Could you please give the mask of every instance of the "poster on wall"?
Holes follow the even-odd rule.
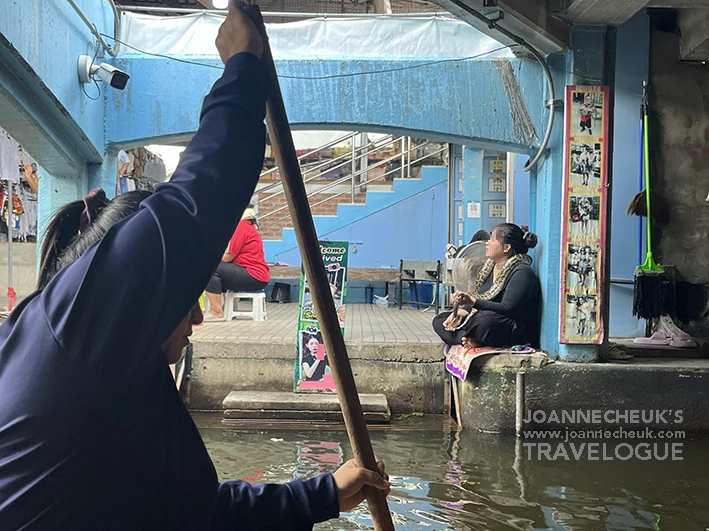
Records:
[[[296,345],[296,359],[294,375],[294,392],[334,392],[335,388],[320,327],[309,286],[303,269],[301,272],[299,299],[299,308]],[[344,336],[346,295],[347,287],[346,282],[348,262],[349,242],[320,241],[319,244],[337,313],[341,332]]]
[[[609,88],[604,86],[566,86],[565,114],[564,199],[561,266],[562,276],[560,334],[560,342],[568,344],[600,344],[603,339],[603,312],[604,258],[606,233],[607,175]]]

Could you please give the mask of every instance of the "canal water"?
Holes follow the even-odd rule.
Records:
[[[546,441],[526,441],[527,447],[514,439],[458,431],[439,418],[408,419],[386,428],[375,428],[370,431],[376,454],[385,461],[393,485],[389,503],[398,530],[633,530],[637,529],[672,530],[709,530],[709,445],[703,440],[676,441],[674,457],[661,446],[647,452],[636,452],[628,459],[628,448],[637,446],[638,441],[631,441],[616,454],[617,441],[592,441],[599,444],[606,442],[609,448],[592,453],[567,451],[568,459],[554,451],[540,456],[538,445]],[[351,456],[346,433],[340,428],[227,428],[197,422],[221,480],[242,479],[251,482],[284,482],[334,470]],[[317,530],[344,530],[367,529],[372,522],[363,507],[334,521],[318,525]]]

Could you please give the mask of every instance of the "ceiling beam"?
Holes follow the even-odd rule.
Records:
[[[495,23],[501,27],[522,38],[537,49],[544,55],[560,51],[568,47],[570,43],[570,28],[566,23],[553,16],[548,6],[548,0],[497,0],[489,3],[483,0],[434,0],[436,4],[491,37],[506,45],[516,44],[513,40],[506,37],[470,12],[472,11],[492,17],[497,13],[503,12],[503,18]],[[497,4],[493,7],[483,7],[484,3]]]
[[[709,57],[709,10],[700,8],[693,9],[681,9],[678,14],[678,25],[681,32],[680,51],[680,58],[685,61],[706,61]]]
[[[709,8],[709,0],[651,0],[647,3],[647,7],[662,8]]]
[[[560,16],[571,23],[592,24],[618,25],[622,24],[628,20],[639,11],[647,6],[649,0],[627,0],[623,1],[611,0],[574,0],[569,3],[564,11]],[[669,2],[672,0],[663,0]]]

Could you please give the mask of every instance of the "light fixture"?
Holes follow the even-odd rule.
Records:
[[[78,73],[80,82],[86,84],[94,82],[96,77],[118,90],[124,90],[130,78],[129,74],[107,63],[102,63],[99,65],[94,65],[91,57],[87,55],[81,55],[78,61]]]
[[[218,9],[222,10],[228,8],[229,0],[212,0],[212,5],[214,9]]]

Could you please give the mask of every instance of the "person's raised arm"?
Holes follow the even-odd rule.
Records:
[[[241,10],[231,8],[217,39],[218,50],[225,63],[224,73],[204,99],[199,128],[183,154],[179,165],[170,181],[158,186],[155,193],[143,202],[138,213],[113,225],[101,240],[56,276],[43,292],[45,314],[60,345],[75,345],[85,355],[99,355],[102,349],[144,355],[146,348],[160,346],[189,311],[206,285],[256,187],[265,151],[265,105],[270,87],[265,68],[260,59],[263,47],[258,31]]]

